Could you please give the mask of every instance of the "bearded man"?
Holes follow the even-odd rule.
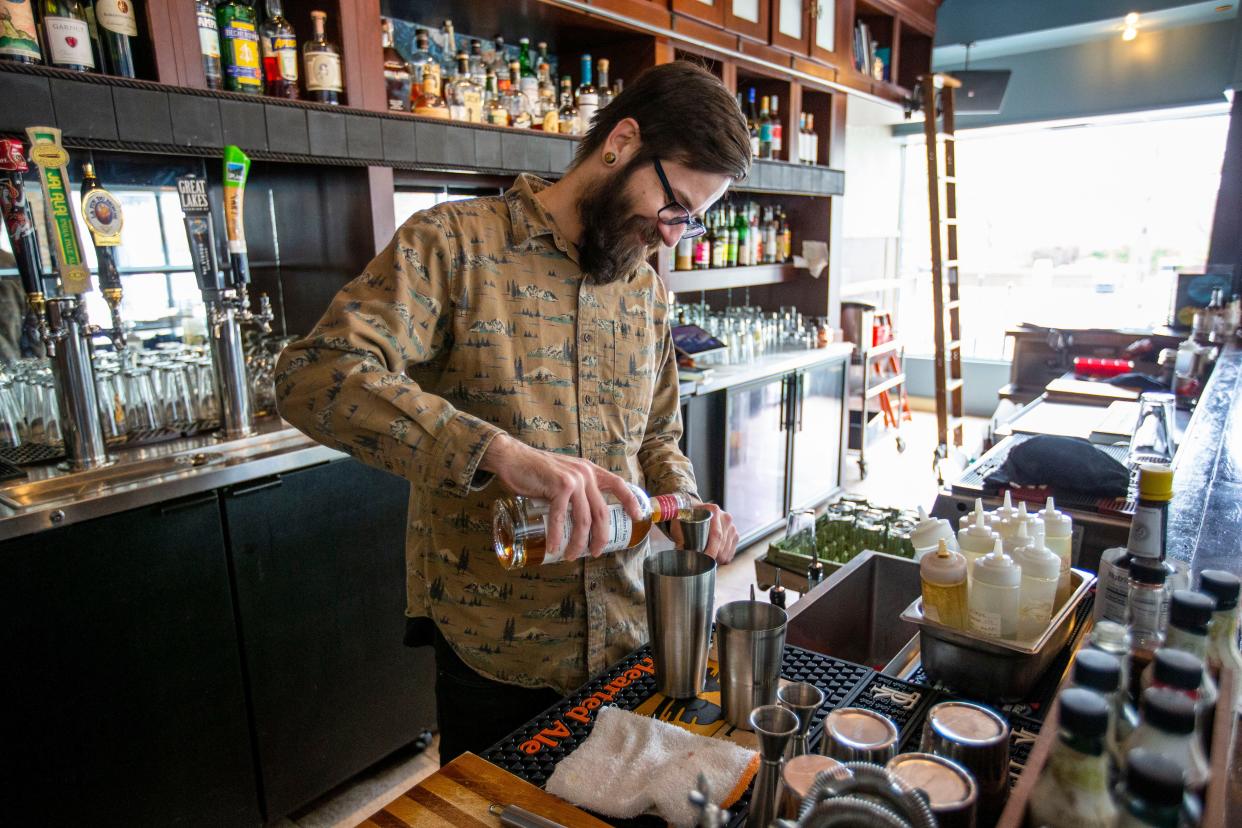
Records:
[[[683,493],[698,502],[692,467],[677,446],[682,430],[667,292],[647,261],[659,245],[704,232],[701,217],[751,166],[749,133],[734,98],[715,77],[690,63],[677,62],[648,69],[595,118],[566,175],[554,184],[523,174],[504,195],[442,204],[411,216],[361,276],[341,290],[311,335],[284,350],[276,372],[280,414],[312,438],[411,481],[407,542],[408,640],[430,639],[437,658],[436,699],[442,763],[469,749],[478,753],[646,640],[642,563],[648,546],[603,556],[610,499],[637,518],[640,506],[628,483],[652,495]],[[561,562],[516,570],[503,569],[493,551],[491,509],[496,500],[513,494],[548,500],[547,537],[568,537]],[[725,565],[735,553],[738,536],[727,513],[708,503],[714,514],[706,553]]]

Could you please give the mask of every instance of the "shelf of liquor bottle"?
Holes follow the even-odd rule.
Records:
[[[708,290],[782,283],[794,281],[799,277],[799,270],[791,263],[772,263],[759,265],[683,270],[675,270],[667,274],[669,288],[674,292]]]
[[[786,161],[757,159],[753,162],[750,174],[733,188],[742,191],[799,194],[814,196],[842,195],[844,191],[844,171],[817,165],[799,164]]]

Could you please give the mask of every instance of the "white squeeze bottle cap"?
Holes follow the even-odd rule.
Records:
[[[1002,505],[988,515],[989,522],[995,529],[995,524],[1006,518],[1011,519],[1016,517],[1018,513],[1017,509],[1013,507],[1010,489],[1006,489],[1004,493],[1003,501]]]
[[[1021,569],[1008,554],[1004,553],[1001,541],[997,539],[992,552],[976,560],[972,568],[973,581],[1001,587],[1011,587],[1020,586],[1021,580]]]
[[[999,539],[999,535],[985,524],[985,515],[980,511],[971,513],[974,517],[973,523],[967,527],[960,530],[958,534],[959,549],[964,553],[968,553],[973,556],[983,556],[992,551],[995,542]]]
[[[1019,503],[1019,512],[1017,520],[1019,524],[1025,526],[1028,538],[1033,542],[1038,541],[1039,545],[1043,545],[1045,537],[1045,527],[1041,518],[1036,514],[1029,513],[1025,502]]]
[[[1045,547],[1042,542],[1033,541],[1017,548],[1012,554],[1013,561],[1019,565],[1024,576],[1049,580],[1059,579],[1061,567],[1060,557]]]
[[[1058,538],[1072,538],[1072,519],[1066,514],[1055,509],[1054,497],[1047,497],[1045,508],[1039,511],[1038,515],[1045,525],[1045,539]]]
[[[967,566],[965,556],[949,547],[942,537],[938,542],[936,552],[924,555],[920,562],[920,572],[923,579],[930,583],[945,586],[951,586],[964,582],[967,576]]]
[[[982,498],[975,498],[974,509],[971,511],[959,517],[959,531],[966,529],[975,524],[978,517],[983,518],[986,527],[987,521],[987,514],[983,508]]]
[[[957,542],[948,520],[931,518],[927,514],[924,508],[920,506],[918,512],[920,520],[911,532],[910,539],[919,560],[924,555],[936,551],[938,542],[943,539],[951,550],[957,551]]]

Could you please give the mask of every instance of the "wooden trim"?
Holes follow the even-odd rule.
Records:
[[[381,25],[380,14],[380,0],[340,0],[338,12],[338,24],[341,38],[346,100],[352,107],[382,112],[387,112],[387,96],[383,73],[382,50],[380,44]]]
[[[725,4],[731,0],[717,0],[710,8],[697,0],[672,0],[671,5],[672,11],[677,15],[682,15],[709,23],[719,27],[724,25],[725,15]],[[678,17],[674,16],[673,22],[675,28]]]
[[[846,115],[848,95],[834,94],[832,98],[830,123],[819,128],[821,158],[827,166],[843,169],[846,143]]]
[[[794,80],[790,85],[786,101],[782,104],[779,113],[782,129],[782,148],[779,156],[781,160],[793,162],[794,158],[794,149],[797,139],[799,127],[799,114],[802,110],[802,84]]]
[[[809,9],[806,0],[803,1],[800,7],[800,13],[802,21],[802,37],[797,39],[783,33],[780,29],[781,16],[780,11],[780,0],[771,0],[772,10],[770,32],[770,43],[774,46],[801,55],[810,55],[810,18]]]
[[[733,15],[732,0],[722,0],[724,7],[724,25],[731,32],[763,42],[767,42],[768,38],[770,13],[772,3],[778,0],[758,0],[759,20],[755,22]]]
[[[630,17],[648,24],[666,28],[670,26],[671,18],[667,2],[658,2],[658,0],[592,0],[592,5],[607,10]]]
[[[152,55],[157,80],[162,83],[201,89],[206,87],[206,79],[203,70],[194,4],[193,0],[149,0],[146,6],[146,16],[151,39]]]

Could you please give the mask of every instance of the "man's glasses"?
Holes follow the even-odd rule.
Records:
[[[669,226],[684,226],[682,238],[694,238],[706,234],[706,227],[700,219],[690,214],[689,210],[676,199],[659,159],[653,159],[653,166],[669,201],[658,213],[658,220],[663,224]]]

